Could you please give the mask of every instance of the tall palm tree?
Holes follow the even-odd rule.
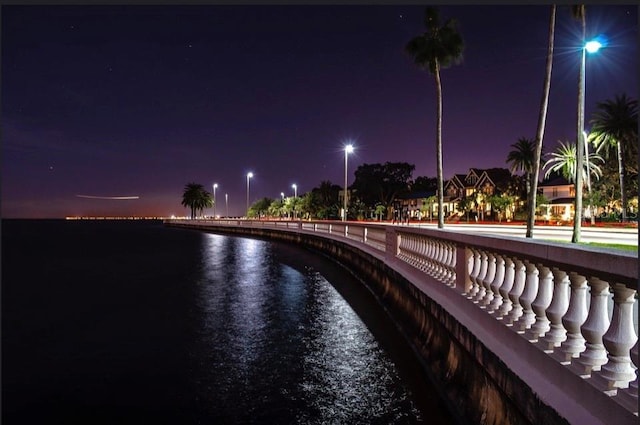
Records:
[[[583,181],[586,177],[586,169],[588,164],[590,174],[598,178],[602,175],[602,171],[595,161],[604,162],[603,158],[596,153],[590,153],[588,162],[582,164],[582,171],[578,173],[579,169],[577,163],[576,144],[561,142],[555,151],[549,154],[550,159],[546,161],[543,167],[546,169],[545,178],[554,172],[559,172],[570,182],[576,182],[576,176],[580,176]],[[578,189],[576,185],[576,198],[578,195]]]
[[[511,151],[508,154],[506,162],[510,164],[510,172],[515,174],[517,172],[523,172],[525,177],[525,182],[526,192],[528,195],[530,191],[531,177],[533,171],[535,150],[535,141],[533,140],[522,137],[515,143],[510,146],[515,149]]]
[[[608,159],[613,148],[617,150],[618,167],[622,212],[622,220],[626,222],[626,215],[627,201],[624,182],[625,170],[625,147],[638,142],[638,100],[629,98],[624,94],[604,102],[599,102],[597,106],[598,110],[594,113],[590,122],[592,126],[589,138],[597,148],[597,153],[604,152],[604,157]]]
[[[434,75],[436,86],[437,101],[436,148],[438,191],[438,228],[444,228],[444,213],[443,206],[444,202],[443,189],[442,142],[442,88],[440,70],[461,62],[464,44],[461,34],[457,31],[457,22],[453,19],[449,19],[441,26],[438,9],[428,7],[425,11],[424,23],[426,28],[424,33],[411,39],[404,48],[412,57],[416,65]]]
[[[213,206],[213,200],[210,193],[206,191],[202,184],[192,183],[188,183],[184,189],[181,205],[191,208],[191,219],[195,218],[198,211],[202,211],[204,208]]]
[[[577,171],[582,169],[584,160],[585,142],[583,134],[584,126],[584,115],[585,67],[585,53],[584,46],[586,38],[586,19],[585,4],[571,6],[572,17],[580,22],[582,32],[581,45],[581,50],[582,58],[579,72],[578,83],[578,103],[577,126],[577,135],[576,142],[577,146],[576,157],[576,170],[575,182],[576,194],[574,204],[575,213],[573,226],[572,243],[576,243],[580,241],[582,214],[582,190],[583,184],[582,173]]]
[[[547,57],[546,62],[546,69],[542,100],[539,114],[531,176],[531,182],[529,190],[527,193],[528,197],[527,225],[526,234],[526,238],[532,238],[535,219],[535,215],[537,198],[537,191],[541,161],[544,133],[549,97],[551,79],[554,44],[556,9],[555,3],[551,8],[549,28]]]

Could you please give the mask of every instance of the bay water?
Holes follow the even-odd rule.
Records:
[[[162,424],[402,424],[419,423],[446,424],[455,423],[423,372],[413,352],[366,287],[346,269],[318,253],[284,243],[165,227],[160,221],[142,220],[2,220],[2,424]]]

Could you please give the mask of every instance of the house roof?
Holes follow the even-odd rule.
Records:
[[[416,191],[404,195],[402,196],[398,196],[397,199],[406,199],[404,200],[413,199],[419,199],[428,198],[436,195],[436,191]]]
[[[539,187],[558,186],[574,185],[572,184],[574,183],[570,183],[566,178],[562,176],[559,176],[546,180],[539,184]]]

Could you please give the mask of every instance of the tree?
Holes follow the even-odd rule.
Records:
[[[213,200],[210,193],[205,190],[203,184],[192,183],[188,183],[184,189],[181,205],[191,208],[191,219],[195,218],[198,211],[202,211],[204,208],[213,206]]]
[[[355,179],[351,187],[354,192],[357,199],[363,203],[366,208],[375,209],[377,204],[383,204],[387,209],[388,213],[387,218],[389,218],[393,201],[399,196],[408,193],[412,174],[416,166],[406,163],[396,163],[388,162],[384,164],[363,164],[358,167],[355,172]]]
[[[410,185],[410,190],[413,192],[437,192],[437,178],[430,177],[424,176],[418,176]]]
[[[257,217],[259,218],[264,215],[268,214],[269,208],[272,203],[273,203],[273,199],[265,197],[258,200],[251,205],[248,212],[248,217]]]
[[[535,221],[537,198],[537,192],[542,153],[544,132],[548,107],[552,68],[554,44],[556,9],[555,3],[551,8],[546,65],[543,93],[538,120],[535,144],[534,157],[531,176],[531,184],[527,196],[527,221],[526,238],[533,238],[533,229]]]
[[[473,196],[466,196],[462,198],[461,198],[457,205],[457,209],[462,212],[467,214],[466,215],[466,221],[469,222],[469,212],[474,210],[475,208],[475,201]]]
[[[550,159],[545,162],[544,167],[547,169],[545,173],[545,178],[549,176],[552,172],[559,172],[570,182],[576,182],[576,176],[580,176],[580,179],[584,180],[586,175],[586,168],[588,163],[590,173],[598,178],[602,175],[601,169],[595,162],[604,162],[603,158],[596,153],[589,153],[589,160],[587,164],[582,163],[582,172],[578,173],[577,163],[576,144],[561,142],[555,151],[549,154]],[[576,197],[578,189],[576,185]]]
[[[441,27],[439,12],[434,8],[428,7],[425,11],[424,23],[426,28],[424,33],[411,39],[404,48],[412,56],[414,63],[434,76],[436,87],[437,102],[436,121],[436,146],[438,209],[438,228],[444,228],[444,184],[442,158],[442,105],[443,97],[440,70],[462,61],[462,55],[464,48],[464,43],[461,35],[457,29],[457,22],[453,19],[449,19]]]
[[[522,172],[524,173],[525,179],[526,193],[530,193],[531,176],[534,164],[535,146],[535,141],[522,137],[515,143],[510,146],[515,149],[508,153],[507,160],[506,162],[510,164],[510,168],[509,169],[511,173]]]
[[[488,198],[488,201],[491,205],[493,211],[497,212],[499,222],[501,223],[503,213],[507,212],[507,208],[513,203],[512,197],[508,196],[493,195]]]
[[[617,153],[619,179],[622,213],[622,221],[626,221],[627,199],[625,189],[625,150],[638,142],[638,100],[630,99],[624,94],[614,99],[597,103],[597,110],[590,121],[592,127],[588,138],[596,147],[598,153],[604,151],[604,157],[608,159],[611,151],[615,148]]]

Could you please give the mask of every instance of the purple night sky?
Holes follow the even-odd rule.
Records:
[[[416,165],[414,176],[435,176],[435,84],[431,75],[415,66],[403,48],[410,38],[423,32],[423,6],[2,6],[2,217],[53,218],[74,215],[185,215],[188,211],[179,204],[185,183],[202,183],[210,191],[216,182],[217,213],[225,213],[224,194],[228,194],[230,215],[243,215],[246,204],[246,174],[251,171],[250,200],[293,195],[292,183],[297,183],[299,196],[326,180],[342,185],[344,177],[344,144],[351,139],[356,150],[349,158],[349,183],[358,164],[405,161]],[[444,178],[471,168],[503,167],[511,145],[521,137],[534,138],[542,92],[550,8],[546,6],[440,6],[441,18],[457,18],[465,42],[464,63],[442,71],[444,110],[443,122]],[[598,103],[623,93],[638,98],[638,6],[587,5],[587,36],[606,34],[609,46],[586,60],[586,121]],[[566,5],[558,7],[552,83],[545,138],[545,150],[552,150],[558,140],[575,140],[580,28]],[[95,199],[77,196],[138,196],[135,200]]]

